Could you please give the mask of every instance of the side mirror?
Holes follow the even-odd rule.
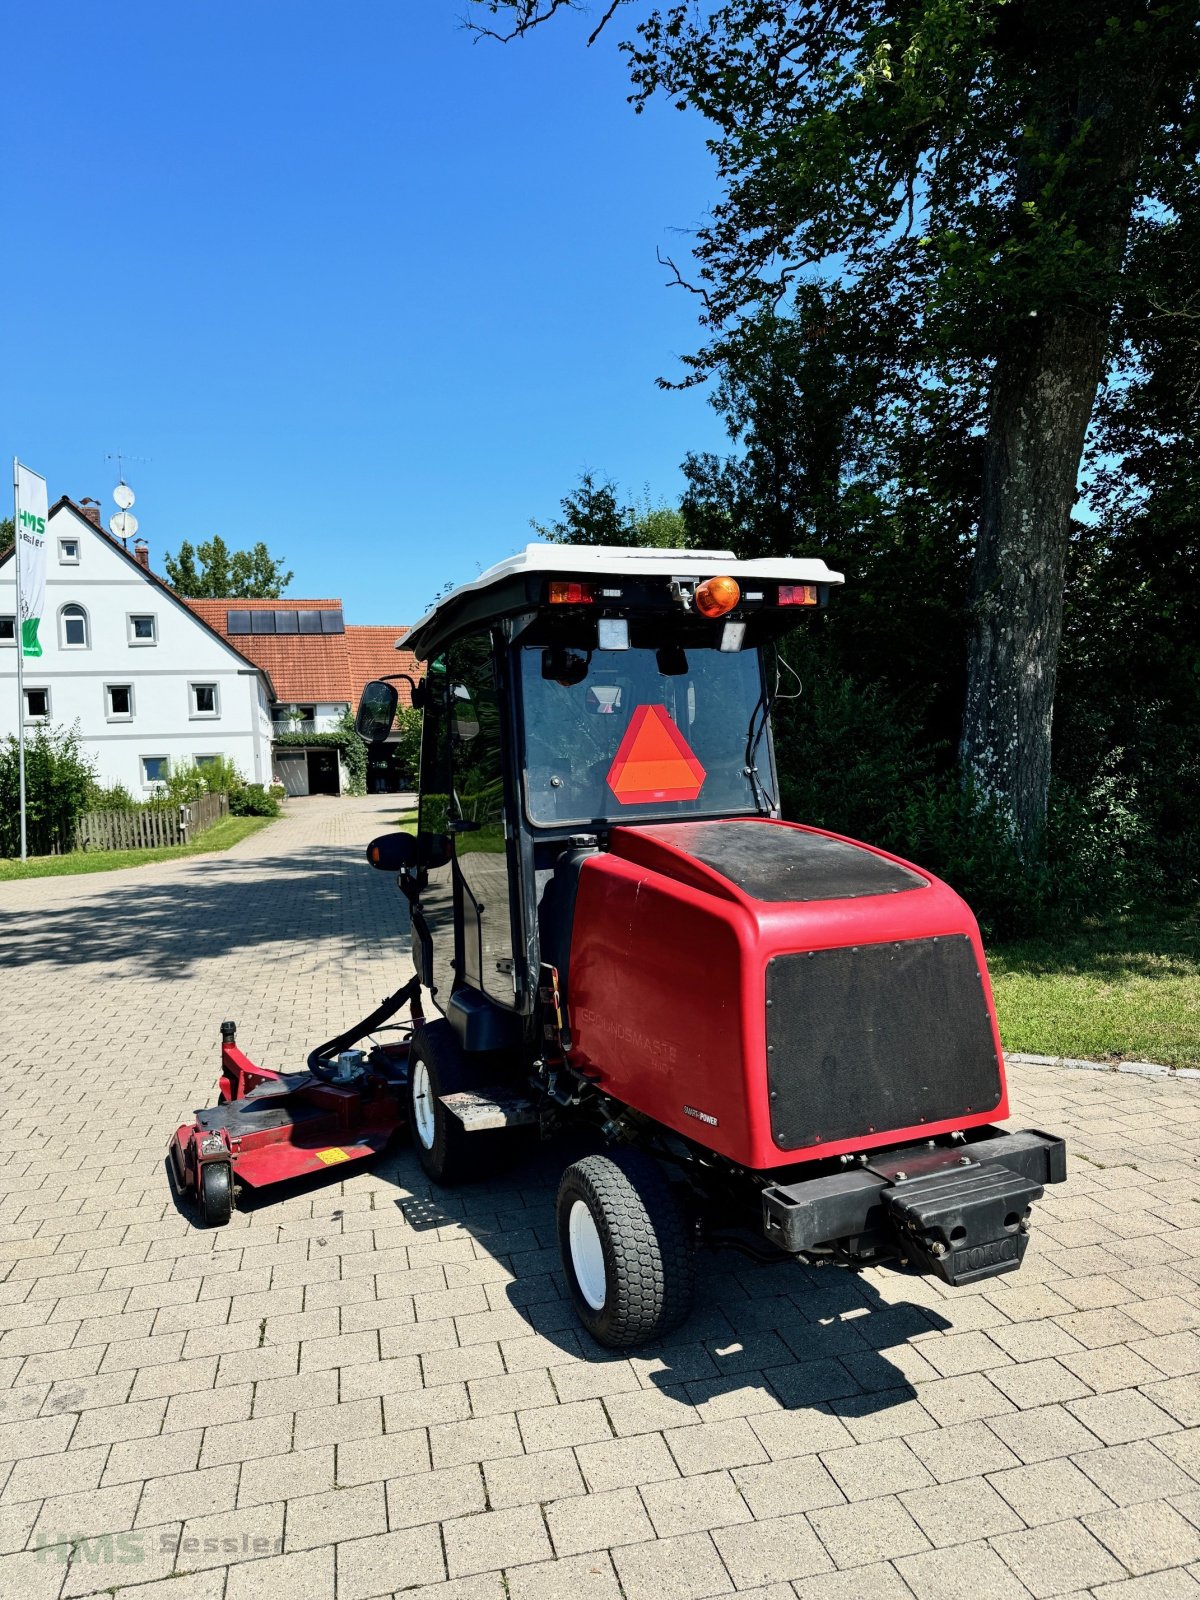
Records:
[[[373,680],[364,687],[356,717],[356,730],[363,739],[369,743],[380,741],[386,738],[393,725],[398,702],[397,690],[391,684],[380,680]]]
[[[371,865],[380,870],[394,873],[413,865],[417,858],[417,839],[411,834],[398,832],[380,836],[373,840],[367,848],[366,857]]]

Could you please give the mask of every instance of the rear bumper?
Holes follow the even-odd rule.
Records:
[[[1066,1178],[1065,1143],[1060,1139],[1031,1129],[1008,1134],[989,1126],[971,1130],[960,1143],[932,1148],[926,1143],[865,1153],[856,1167],[790,1184],[775,1184],[762,1191],[763,1229],[768,1241],[792,1253],[840,1249],[851,1254],[901,1254],[951,1284],[963,1284],[1017,1269],[1026,1247],[1030,1207],[1048,1185]]]

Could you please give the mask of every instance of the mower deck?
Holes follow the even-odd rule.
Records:
[[[222,1047],[221,1104],[195,1112],[195,1123],[178,1127],[170,1145],[171,1164],[179,1188],[196,1199],[209,1222],[227,1221],[224,1193],[228,1191],[230,1205],[239,1185],[259,1191],[276,1184],[365,1160],[380,1153],[405,1122],[403,1095],[407,1079],[407,1043],[375,1049],[361,1074],[346,1082],[331,1081],[310,1072],[283,1074],[256,1067],[234,1044],[232,1026],[227,1024]]]

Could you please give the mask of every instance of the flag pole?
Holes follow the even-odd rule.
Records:
[[[14,549],[15,555],[17,676],[17,709],[19,776],[20,836],[20,857],[23,862],[27,860],[27,838],[24,716],[23,651],[24,632],[21,615],[21,555],[18,458],[13,456]]]

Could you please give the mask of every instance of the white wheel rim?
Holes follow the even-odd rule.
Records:
[[[418,1060],[412,1068],[412,1101],[416,1132],[422,1146],[427,1150],[433,1149],[436,1131],[436,1111],[428,1069],[424,1061]]]
[[[606,1296],[606,1273],[602,1246],[598,1230],[590,1209],[583,1200],[575,1200],[569,1216],[568,1230],[572,1269],[582,1296],[591,1309],[599,1311],[603,1308]]]

